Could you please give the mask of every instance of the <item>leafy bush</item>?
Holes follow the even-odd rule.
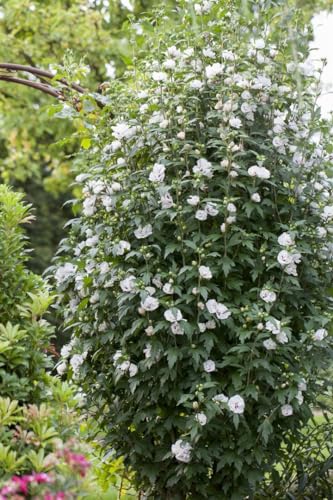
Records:
[[[78,493],[85,490],[79,477],[83,476],[88,466],[87,460],[75,450],[83,447],[78,440],[79,435],[78,431],[79,419],[76,410],[77,403],[74,388],[54,377],[49,373],[54,364],[46,351],[52,351],[50,344],[53,330],[43,317],[52,300],[45,282],[25,268],[28,256],[25,243],[26,239],[21,225],[30,221],[30,206],[22,203],[22,195],[13,192],[6,186],[0,184],[0,273],[1,279],[0,302],[1,321],[0,326],[0,498],[43,498],[47,499],[76,498]]]
[[[324,389],[319,372],[328,365],[332,350],[328,329],[333,314],[329,290],[332,274],[332,192],[329,124],[322,121],[316,103],[319,73],[308,59],[307,32],[298,13],[270,7],[271,2],[244,2],[245,11],[224,2],[208,0],[193,4],[185,2],[178,14],[184,21],[177,31],[163,15],[157,20],[156,37],[147,49],[147,60],[134,69],[132,86],[117,84],[98,128],[94,123],[91,140],[96,148],[86,157],[90,165],[76,180],[83,188],[82,215],[73,221],[55,275],[67,324],[72,327],[73,339],[64,349],[60,372],[66,371],[81,385],[87,396],[87,404],[105,428],[105,451],[114,448],[128,469],[135,471],[135,482],[149,498],[242,498],[255,492],[283,457],[311,416],[311,407]]]
[[[52,300],[49,294],[47,287],[40,278],[29,271],[25,267],[28,256],[28,252],[25,245],[26,239],[21,225],[31,221],[30,206],[22,202],[22,195],[11,191],[8,187],[0,184],[0,273],[1,277],[0,308],[0,395],[23,401],[36,402],[40,401],[47,387],[47,378],[46,369],[52,367],[51,359],[47,354],[50,345],[53,329],[43,317]]]

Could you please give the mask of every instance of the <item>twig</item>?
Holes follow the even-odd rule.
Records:
[[[8,63],[0,63],[0,69],[3,69],[7,71],[20,71],[29,73],[41,77],[49,79],[53,79],[56,75],[48,71],[44,70],[31,66],[27,66],[18,64]],[[58,79],[64,85],[72,88],[80,93],[85,93],[85,89],[79,85],[75,83],[69,83],[64,79]]]

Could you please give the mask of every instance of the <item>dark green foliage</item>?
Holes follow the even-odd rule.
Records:
[[[41,279],[26,268],[28,257],[26,245],[26,238],[22,225],[31,221],[30,206],[22,202],[23,195],[13,192],[6,186],[0,184],[0,275],[1,279],[0,298],[0,394],[3,398],[8,396],[19,401],[38,402],[45,396],[47,375],[45,370],[51,366],[50,358],[46,354],[50,346],[50,341],[52,334],[52,329],[43,317],[51,301],[47,288]]]

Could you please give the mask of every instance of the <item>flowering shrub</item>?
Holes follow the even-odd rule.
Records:
[[[61,474],[39,472],[40,473],[33,473],[21,476],[13,476],[0,490],[0,500],[5,500],[9,498],[21,499],[30,498],[49,500],[67,500],[77,498],[77,494],[81,493],[79,477],[84,477],[89,464],[84,456],[73,453],[65,449],[64,458],[68,469],[67,473],[68,475],[66,482],[63,470]]]
[[[0,499],[13,498],[16,492],[18,498],[42,498],[46,500],[76,498],[77,493],[86,492],[88,488],[81,478],[85,477],[89,464],[85,456],[81,452],[83,447],[81,441],[74,437],[79,421],[74,411],[76,403],[73,389],[66,384],[58,381],[49,390],[49,403],[38,405],[20,405],[18,401],[0,397]]]
[[[105,449],[114,448],[127,467],[135,471],[136,484],[151,498],[243,498],[253,492],[283,455],[285,447],[292,446],[311,415],[311,407],[322,390],[319,371],[329,363],[331,341],[328,333],[333,310],[328,292],[332,275],[332,223],[333,215],[329,124],[322,121],[316,103],[319,73],[307,57],[307,31],[301,26],[299,12],[292,16],[302,37],[297,39],[291,17],[263,2],[246,2],[251,15],[220,1],[185,2],[179,29],[168,34],[168,20],[162,16],[146,59],[133,73],[133,85],[117,85],[100,125],[91,125],[94,148],[88,155],[89,167],[75,179],[82,188],[82,214],[72,222],[68,238],[63,243],[55,274],[67,325],[72,326],[73,338],[63,351],[60,373],[67,371],[84,388],[88,405],[105,427]],[[268,23],[273,16],[283,38]]]

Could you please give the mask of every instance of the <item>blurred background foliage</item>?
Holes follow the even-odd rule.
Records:
[[[90,69],[82,84],[92,90],[103,92],[101,84],[122,76],[127,68],[134,64],[140,48],[145,42],[150,29],[149,16],[154,9],[161,7],[160,0],[0,0],[0,61],[36,66],[45,69],[49,69],[62,62],[65,55],[69,50]],[[76,171],[80,170],[80,158],[77,154],[81,137],[75,134],[75,121],[51,117],[49,111],[52,98],[26,87],[1,82],[0,89],[0,182],[7,182],[26,193],[27,199],[34,205],[37,218],[35,224],[27,228],[34,249],[29,267],[40,274],[49,264],[63,233],[63,226],[70,216],[69,209],[62,205],[71,196],[72,166],[76,162]],[[294,1],[310,17],[319,10],[332,8],[333,0],[281,0],[286,4]],[[177,0],[163,0],[163,6],[168,2],[172,9],[177,6]],[[239,0],[241,6],[246,7],[246,0]],[[172,21],[177,23],[177,13]],[[282,2],[272,1],[273,6]],[[146,22],[140,22],[145,16]],[[135,44],[133,38],[135,32]]]
[[[60,65],[68,49],[74,53],[77,60],[83,60],[90,70],[85,79],[84,85],[97,91],[101,83],[122,75],[125,69],[132,64],[133,51],[130,34],[130,24],[140,33],[138,21],[141,15],[158,5],[158,0],[138,0],[134,2],[86,0],[0,0],[0,61],[35,66],[49,70],[55,63]],[[37,218],[36,223],[28,229],[34,251],[29,265],[36,272],[42,272],[48,264],[62,235],[62,229],[69,215],[68,210],[62,207],[65,200],[71,197],[71,164],[78,149],[77,139],[66,142],[63,138],[69,138],[74,130],[73,121],[51,117],[48,111],[52,98],[26,87],[1,82],[0,93],[0,182],[7,182],[26,193],[28,200],[34,204]],[[130,14],[131,22],[127,19]]]

